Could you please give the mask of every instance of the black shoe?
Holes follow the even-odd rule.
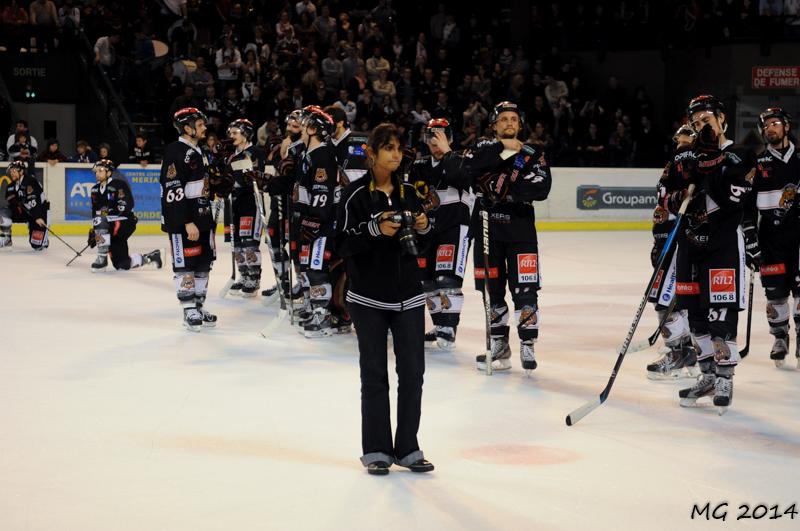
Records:
[[[367,472],[371,475],[389,475],[389,463],[383,461],[371,462],[367,467]]]
[[[150,263],[154,263],[157,269],[161,269],[163,265],[160,250],[155,250],[149,253],[148,253],[143,256],[143,266]]]
[[[424,459],[419,459],[421,460],[416,461],[407,467],[413,472],[420,473],[424,473],[429,472],[434,470],[434,465],[428,461]]]

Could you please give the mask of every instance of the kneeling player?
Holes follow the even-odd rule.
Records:
[[[136,228],[137,218],[133,211],[134,199],[128,184],[124,179],[112,177],[115,167],[111,160],[101,159],[95,163],[93,169],[97,182],[93,187],[91,193],[93,224],[88,237],[88,244],[93,248],[97,245],[98,255],[91,267],[92,272],[106,271],[110,254],[114,269],[125,270],[136,268],[149,263],[155,263],[158,269],[163,265],[159,249],[143,255],[138,253],[128,254],[128,240]]]
[[[34,251],[41,251],[47,248],[49,244],[47,226],[49,203],[46,199],[41,185],[35,177],[27,173],[27,164],[21,161],[13,161],[7,168],[7,173],[11,181],[6,190],[6,198],[7,206],[0,208],[0,248],[12,246],[11,228],[13,223],[27,223],[29,232],[29,242]]]

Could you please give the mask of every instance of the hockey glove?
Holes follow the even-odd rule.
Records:
[[[301,235],[304,240],[308,241],[312,241],[316,240],[320,232],[321,226],[321,222],[315,219],[311,218],[302,218],[300,225]]]
[[[724,154],[719,146],[719,140],[717,135],[709,124],[706,124],[698,134],[694,144],[694,151],[696,159],[696,168],[698,173],[703,174],[710,174],[714,173],[720,169],[725,158]]]
[[[90,228],[88,235],[87,242],[90,248],[94,248],[96,245],[96,236],[94,228]]]
[[[493,173],[486,173],[476,179],[476,187],[482,192],[485,199],[492,203],[500,202],[507,196],[511,182],[509,176],[504,173],[495,174]]]
[[[758,240],[757,231],[756,227],[752,225],[744,225],[743,230],[745,245],[746,263],[747,267],[755,270],[759,269],[762,263],[762,257]]]

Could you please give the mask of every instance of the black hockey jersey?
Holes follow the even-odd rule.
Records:
[[[501,155],[504,151],[503,143],[495,139],[483,139],[476,144],[475,149],[465,152],[465,166],[470,179],[476,179],[487,172],[495,178],[504,178],[510,181],[508,194],[503,201],[492,204],[484,200],[481,193],[477,194],[478,205],[474,210],[472,220],[472,234],[480,234],[482,210],[488,208],[490,225],[489,229],[490,239],[509,242],[536,241],[535,216],[533,201],[541,201],[548,197],[552,183],[552,178],[549,164],[544,153],[539,147],[527,144],[524,150],[504,159]]]
[[[411,164],[408,178],[408,182],[414,186],[421,197],[422,204],[432,226],[432,234],[437,233],[461,224],[468,225],[475,199],[471,191],[469,178],[463,166],[463,156],[450,150],[439,162],[429,155],[416,160]]]
[[[136,217],[133,211],[134,205],[134,197],[127,182],[123,179],[119,178],[112,178],[103,183],[98,183],[93,186],[91,191],[92,213],[92,217],[105,216],[108,221],[129,220],[136,221]]]
[[[351,132],[348,128],[342,137],[337,140],[331,138],[330,144],[334,151],[338,163],[347,178],[348,182],[354,182],[361,178],[367,171],[367,161],[366,146],[368,141],[368,137],[365,133]]]
[[[675,216],[667,207],[667,200],[672,192],[686,189],[688,185],[689,171],[694,165],[696,158],[691,146],[687,146],[674,151],[666,165],[656,186],[658,199],[658,204],[654,210],[652,232],[657,245],[664,244],[674,226]]]
[[[787,150],[783,154],[770,146],[757,158],[756,172],[753,187],[753,192],[745,218],[749,222],[755,226],[758,220],[759,213],[761,218],[760,230],[769,230],[769,227],[778,227],[782,229],[796,231],[799,226],[797,200],[798,186],[800,182],[800,156],[794,144],[790,142]]]
[[[333,151],[328,144],[323,143],[314,148],[306,151],[297,174],[297,209],[300,215],[300,226],[305,233],[313,235],[313,237],[332,236],[335,230],[336,209],[341,190],[339,175],[339,168]]]
[[[19,222],[23,220],[33,221],[37,219],[46,219],[49,203],[46,199],[42,186],[34,176],[26,174],[18,180],[9,184],[6,189],[6,201],[9,209],[11,210],[12,218],[15,222]]]
[[[690,170],[690,179],[686,182],[695,181],[697,186],[686,212],[687,224],[682,231],[688,242],[697,247],[714,249],[717,245],[730,245],[732,235],[736,233],[742,221],[754,180],[756,162],[754,153],[748,148],[734,145],[729,139],[721,148],[722,163],[711,173],[699,173],[696,167]]]
[[[170,233],[184,233],[186,223],[194,223],[199,230],[211,230],[214,224],[210,203],[210,196],[207,167],[207,160],[200,149],[181,138],[166,147],[160,173],[162,220],[162,231]]]
[[[281,159],[280,152],[280,145],[275,147],[271,153],[266,164],[272,167],[274,174],[269,178],[267,186],[267,192],[271,195],[276,195],[285,196],[292,193],[297,180],[297,173],[301,165],[303,155],[305,151],[305,145],[300,139],[290,144],[285,157]]]
[[[246,209],[248,212],[256,208],[255,197],[253,192],[252,179],[246,175],[250,172],[263,172],[265,167],[265,155],[262,149],[256,146],[250,145],[242,150],[234,153],[229,157],[226,163],[226,170],[233,176],[233,189],[234,209]]]

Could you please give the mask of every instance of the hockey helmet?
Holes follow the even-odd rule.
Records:
[[[443,118],[429,120],[423,132],[423,140],[426,144],[435,138],[434,134],[436,130],[443,130],[448,142],[452,143],[453,139],[452,128],[448,120]]]
[[[786,125],[790,127],[792,122],[791,115],[783,109],[779,107],[772,107],[767,109],[759,115],[758,123],[760,131],[763,131],[766,125],[766,121],[771,118],[777,118]]]
[[[96,161],[92,169],[93,172],[99,169],[105,169],[108,173],[113,173],[115,169],[115,164],[109,159],[101,159]]]
[[[506,112],[513,112],[518,115],[520,122],[520,129],[524,128],[525,115],[519,108],[517,104],[509,101],[502,101],[494,106],[489,116],[489,124],[492,125],[496,123],[501,113]]]
[[[181,136],[184,134],[183,126],[189,126],[194,128],[197,120],[202,120],[207,122],[208,120],[205,114],[195,107],[186,107],[175,112],[173,116],[173,125]]]
[[[232,129],[238,129],[243,136],[249,141],[251,140],[255,129],[253,124],[248,120],[243,118],[239,118],[231,122],[228,127],[226,132],[229,135]]]
[[[720,99],[712,95],[701,95],[692,99],[689,103],[686,110],[687,118],[691,119],[692,115],[697,112],[705,111],[709,111],[716,115],[727,112],[725,106]]]
[[[303,123],[306,128],[314,128],[319,136],[324,139],[329,137],[335,130],[335,124],[332,117],[317,106],[310,106],[315,108],[310,110],[304,119]]]

